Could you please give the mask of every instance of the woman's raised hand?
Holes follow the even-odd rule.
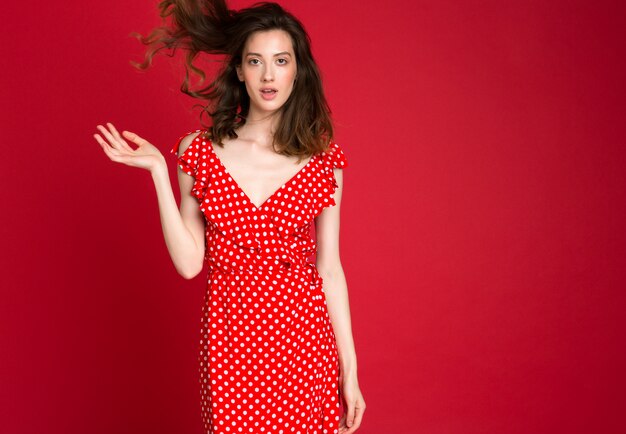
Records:
[[[108,157],[113,161],[125,164],[134,167],[142,168],[152,172],[158,168],[166,165],[165,159],[161,153],[156,147],[134,133],[127,131],[123,131],[121,136],[111,123],[107,123],[109,130],[101,125],[96,126],[100,131],[106,140],[105,140],[98,134],[94,134],[94,137],[101,146]],[[138,146],[137,149],[133,149],[124,139],[126,139]]]

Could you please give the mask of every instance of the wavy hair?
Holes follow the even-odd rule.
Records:
[[[185,78],[180,89],[184,94],[207,101],[206,105],[201,105],[200,124],[207,129],[207,137],[223,148],[222,138],[237,138],[236,128],[245,124],[250,105],[250,100],[244,83],[239,81],[236,72],[236,66],[241,64],[245,43],[254,32],[278,29],[286,31],[290,35],[296,58],[298,73],[292,92],[280,110],[280,118],[273,139],[274,150],[285,155],[309,156],[326,150],[333,139],[333,128],[330,109],[323,91],[321,75],[313,57],[310,46],[310,38],[299,20],[275,2],[258,2],[250,7],[237,11],[228,9],[226,0],[162,0],[158,6],[163,22],[171,16],[170,24],[155,28],[145,37],[137,33],[132,33],[143,44],[148,46],[142,63],[131,62],[136,68],[144,70],[151,66],[153,57],[163,49],[169,49],[171,58],[179,47],[186,51]],[[190,89],[190,74],[195,73],[201,78],[200,83],[204,82],[207,74],[194,64],[194,60],[202,53],[224,56],[222,67],[214,80],[204,87]],[[212,118],[212,126],[203,125],[202,115],[206,112]]]

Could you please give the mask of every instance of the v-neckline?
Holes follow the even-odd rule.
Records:
[[[266,207],[269,201],[272,199],[292,182],[313,162],[315,155],[311,156],[305,165],[298,170],[295,174],[282,184],[266,199],[258,206],[253,202],[248,194],[241,188],[240,184],[236,181],[217,154],[214,149],[212,141],[206,138],[210,151],[222,169],[225,174],[245,198],[248,203],[256,210],[260,210]]]

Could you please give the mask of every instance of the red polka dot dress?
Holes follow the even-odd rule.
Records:
[[[336,205],[333,196],[337,185],[332,169],[348,165],[342,149],[335,143],[325,152],[312,157],[300,171],[278,189],[260,206],[256,206],[234,180],[215,153],[211,141],[202,137],[207,130],[195,130],[198,134],[178,160],[179,167],[194,178],[191,194],[197,199],[206,222],[206,262],[209,272],[203,310],[199,353],[202,418],[206,433],[262,433],[281,434],[291,433],[326,434],[337,433],[339,420],[338,357],[335,338],[326,305],[322,278],[309,258],[317,250],[310,233],[314,219],[325,207]],[[171,151],[177,155],[182,136]]]

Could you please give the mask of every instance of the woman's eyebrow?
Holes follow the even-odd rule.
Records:
[[[285,51],[283,52],[282,52],[274,54],[274,58],[276,56],[283,55],[287,55],[291,56],[291,53]],[[255,55],[261,57],[263,57],[260,53],[250,52],[251,53],[247,53],[246,57],[248,56]]]

